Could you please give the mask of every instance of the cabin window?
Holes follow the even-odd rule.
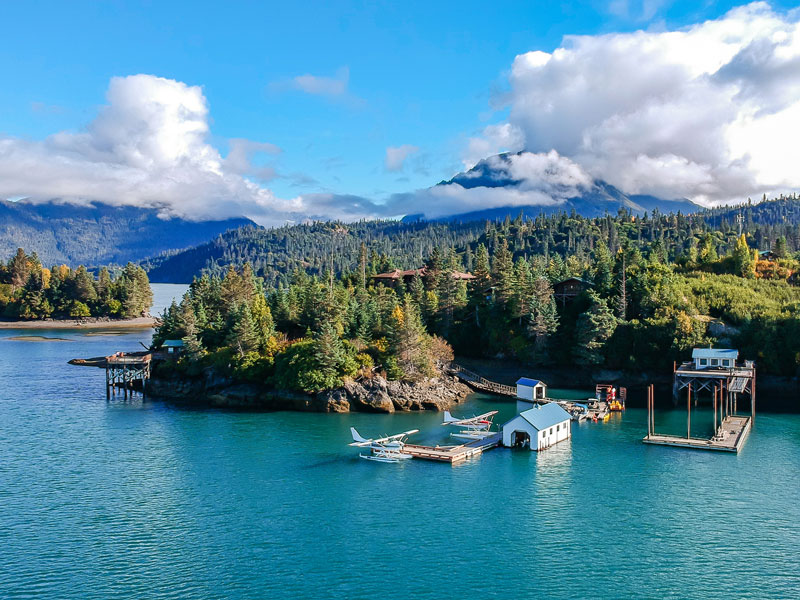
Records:
[[[726,367],[730,366],[729,365],[729,359],[723,359],[722,361],[722,365]]]
[[[550,428],[550,435],[554,434],[553,433],[553,428]]]
[[[699,361],[699,365],[702,366],[707,366],[708,362],[707,359],[703,358],[702,357]]]
[[[711,366],[717,366],[718,364],[718,359],[714,358],[712,358],[711,361]]]

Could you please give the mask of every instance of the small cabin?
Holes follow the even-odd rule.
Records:
[[[528,447],[532,450],[543,450],[571,436],[571,418],[569,413],[555,402],[542,405],[536,405],[532,408],[525,410],[502,426],[503,445],[507,447]]]
[[[738,350],[732,349],[700,348],[693,349],[692,358],[694,362],[695,369],[699,370],[708,369],[729,369],[735,367],[738,356]]]
[[[416,275],[424,279],[427,277],[426,266],[422,268],[407,270],[396,269],[388,272],[377,274],[372,276],[372,280],[377,283],[382,283],[391,287],[395,287],[401,283],[406,285],[410,285]],[[454,271],[451,275],[454,280],[461,281],[470,281],[477,278],[472,274],[467,272],[460,272]]]
[[[758,259],[764,261],[775,262],[779,257],[771,250],[764,250],[758,252]]]
[[[184,345],[183,340],[165,340],[162,345],[162,347],[168,354],[172,354],[176,355],[182,352]]]
[[[554,298],[564,304],[573,299],[583,292],[593,287],[593,283],[577,277],[571,277],[553,285]]]
[[[517,380],[516,385],[516,394],[518,399],[532,402],[545,399],[547,394],[547,386],[543,381],[523,377]]]

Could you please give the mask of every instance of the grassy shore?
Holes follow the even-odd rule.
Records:
[[[155,326],[156,319],[152,317],[137,317],[139,318],[114,320],[108,319],[57,319],[35,320],[0,321],[0,329],[120,329],[143,328],[151,328]]]

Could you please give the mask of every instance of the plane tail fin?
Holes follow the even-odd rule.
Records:
[[[360,435],[354,427],[351,427],[350,430],[354,441],[357,442],[366,442],[369,440],[367,440]]]

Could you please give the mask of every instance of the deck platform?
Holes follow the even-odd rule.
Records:
[[[744,416],[728,416],[723,420],[719,430],[720,434],[709,439],[701,438],[690,438],[660,434],[651,434],[642,439],[644,443],[657,445],[738,453],[749,433],[751,428],[751,418]]]
[[[502,441],[502,433],[498,432],[481,440],[474,440],[462,445],[452,446],[427,446],[411,444],[404,444],[402,451],[404,454],[408,454],[415,458],[444,462],[455,464],[462,462],[468,458],[479,455],[484,451],[499,446]]]

